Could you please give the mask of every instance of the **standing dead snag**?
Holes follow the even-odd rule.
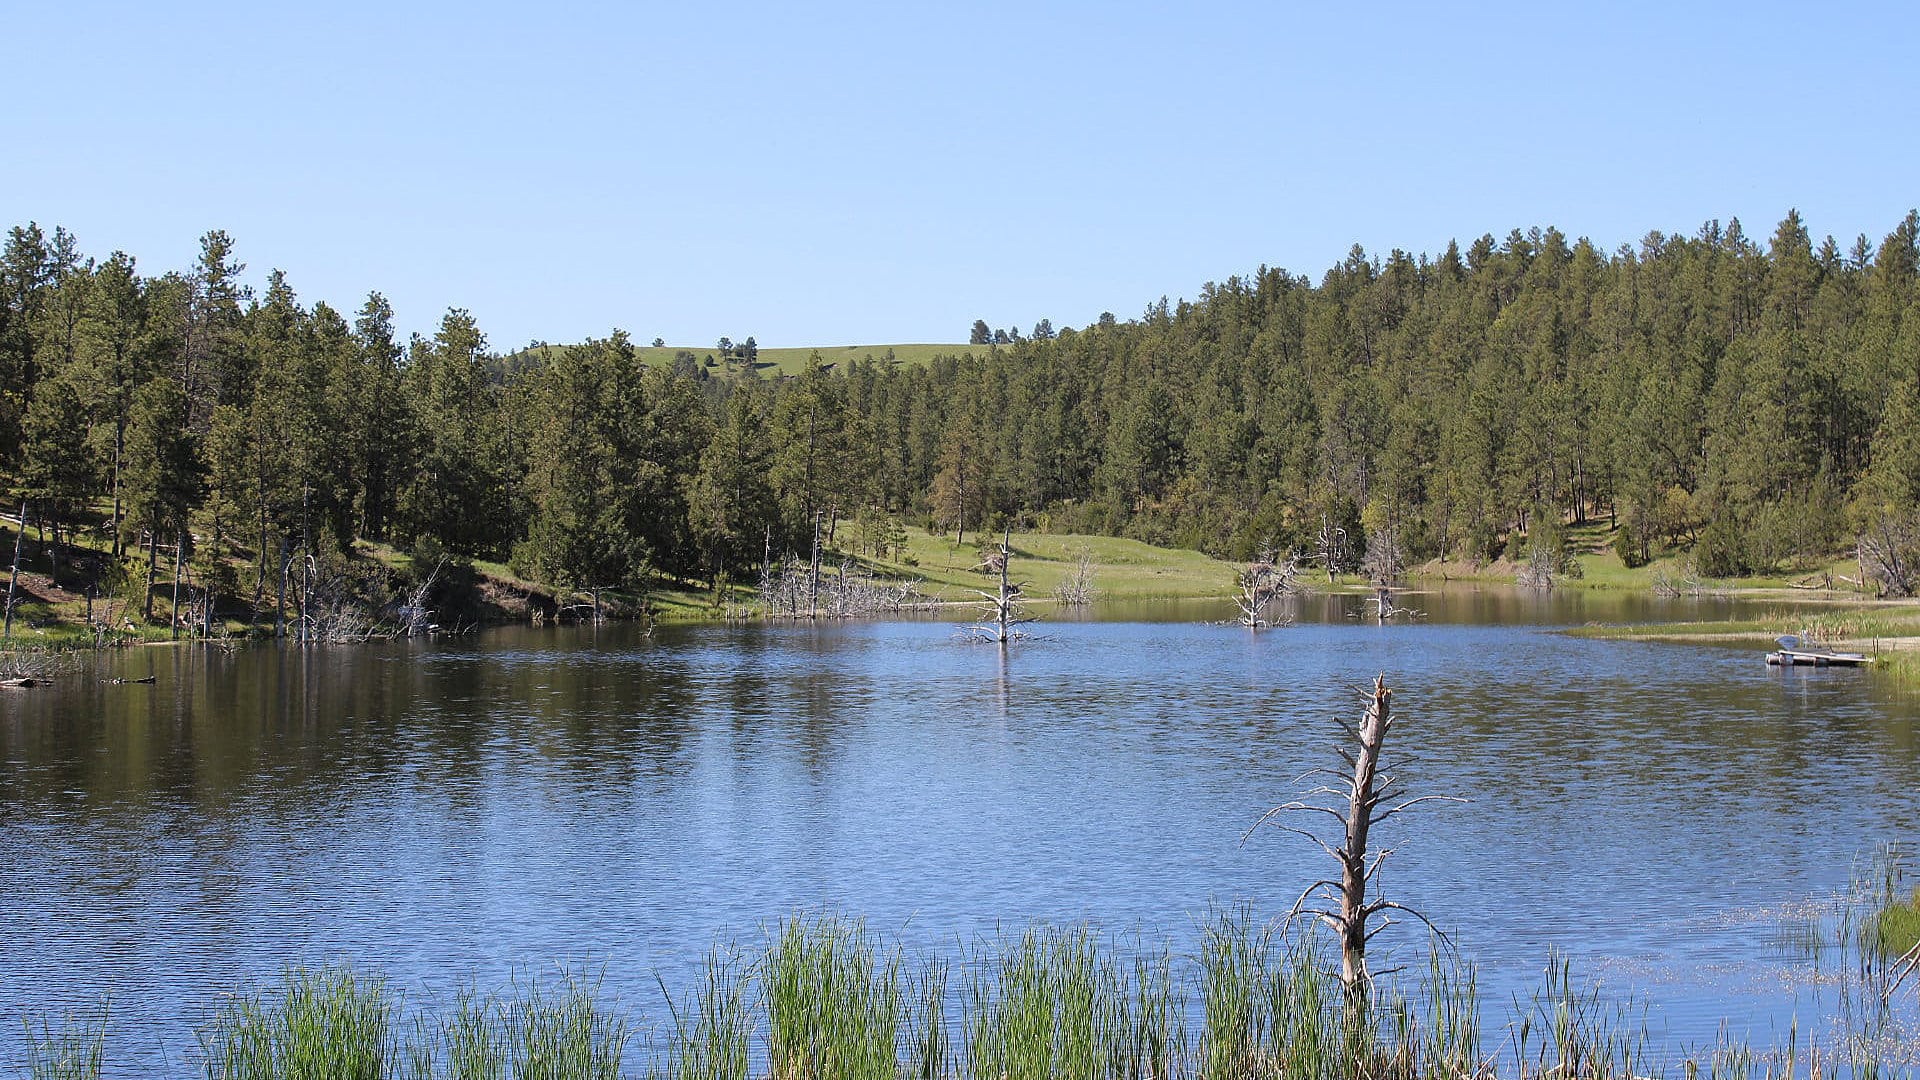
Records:
[[[1316,554],[1327,574],[1329,585],[1333,584],[1336,574],[1344,570],[1349,559],[1349,541],[1346,528],[1331,525],[1327,515],[1323,513],[1321,526],[1316,543]]]
[[[1385,912],[1402,912],[1427,924],[1444,941],[1448,939],[1421,912],[1380,896],[1368,900],[1368,887],[1393,849],[1370,849],[1370,829],[1420,802],[1462,800],[1443,796],[1426,796],[1403,800],[1396,773],[1380,773],[1380,760],[1384,742],[1394,722],[1390,692],[1381,675],[1361,696],[1367,703],[1358,727],[1336,719],[1355,746],[1335,748],[1352,773],[1321,767],[1306,774],[1332,776],[1339,784],[1319,786],[1308,794],[1345,799],[1345,810],[1298,800],[1269,810],[1255,825],[1266,824],[1309,838],[1339,865],[1339,877],[1316,880],[1304,890],[1285,916],[1287,926],[1300,917],[1315,917],[1337,934],[1341,949],[1341,981],[1349,1005],[1363,1004],[1372,980],[1365,963],[1368,941],[1393,921]],[[1287,825],[1278,819],[1291,811],[1324,814],[1343,825],[1343,838],[1337,849],[1310,830]],[[1382,916],[1378,924],[1369,926],[1374,915]]]
[[[998,573],[998,589],[996,593],[980,592],[986,602],[983,622],[963,628],[963,634],[1003,644],[1015,638],[1027,636],[1016,628],[1038,618],[1025,612],[1022,583],[1012,583],[1009,578],[1010,548],[1010,530],[1007,530],[998,551],[989,553],[987,565]]]
[[[1278,559],[1269,550],[1238,576],[1240,592],[1234,599],[1241,612],[1238,623],[1253,629],[1291,623],[1291,617],[1287,616],[1277,623],[1270,617],[1269,610],[1276,601],[1295,592],[1299,559],[1291,552],[1283,559]]]

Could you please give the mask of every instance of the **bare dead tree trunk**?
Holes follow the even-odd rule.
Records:
[[[150,623],[152,619],[152,593],[155,579],[157,558],[157,524],[148,530],[148,553],[143,600],[143,620]]]
[[[60,555],[62,546],[61,527],[62,522],[58,513],[56,502],[51,524],[51,543],[46,552],[49,560],[49,577],[52,588],[57,590],[60,586],[59,568],[61,561]],[[43,505],[42,512],[43,521],[48,515],[46,509]]]
[[[275,639],[283,639],[285,635],[285,614],[286,608],[285,599],[290,561],[286,548],[286,542],[283,538],[280,555],[280,568],[276,606]]]
[[[184,529],[176,535],[175,563],[173,567],[172,592],[170,614],[170,639],[177,640],[180,626],[180,597],[181,575],[184,547]]]
[[[1385,912],[1402,912],[1426,924],[1444,941],[1448,940],[1419,911],[1382,897],[1368,898],[1368,889],[1391,850],[1369,850],[1371,829],[1416,804],[1432,801],[1462,802],[1442,795],[1417,797],[1386,806],[1403,796],[1395,775],[1379,773],[1384,742],[1395,720],[1383,674],[1362,695],[1366,707],[1358,726],[1339,721],[1353,745],[1337,750],[1352,772],[1328,768],[1315,769],[1312,773],[1337,779],[1338,786],[1317,788],[1315,793],[1344,798],[1344,809],[1296,800],[1269,811],[1258,821],[1309,838],[1339,865],[1339,877],[1315,881],[1303,891],[1285,917],[1286,925],[1303,916],[1315,917],[1337,936],[1341,949],[1341,980],[1348,1006],[1361,1008],[1367,1002],[1371,981],[1365,958],[1370,939],[1392,922]],[[1283,814],[1298,811],[1322,814],[1341,822],[1342,838],[1338,848],[1306,829],[1289,826],[1277,820]]]
[[[12,617],[17,589],[17,582],[24,538],[27,507],[27,500],[22,498],[16,541],[8,585],[4,619],[4,630],[0,632],[0,636],[10,638]]]
[[[1241,613],[1239,623],[1253,629],[1284,624],[1291,621],[1290,615],[1277,625],[1269,616],[1268,610],[1277,600],[1295,591],[1298,566],[1297,559],[1291,552],[1281,561],[1270,550],[1239,575],[1240,593],[1235,599]]]
[[[813,527],[812,548],[809,575],[809,618],[817,618],[820,560],[820,522],[816,513],[812,520]]]
[[[1009,590],[1010,530],[1003,537],[998,579],[997,620],[999,629],[998,640],[1003,646],[1008,638],[1012,601]]]
[[[1023,624],[1034,621],[1036,617],[1025,613],[1023,602],[1024,583],[1012,582],[1009,572],[1011,557],[1010,529],[1003,533],[1001,549],[988,557],[997,575],[998,583],[997,592],[979,591],[986,602],[983,623],[967,627],[965,632],[977,638],[994,641],[1004,645],[1014,638],[1024,636],[1017,628]]]
[[[1349,801],[1345,825],[1345,841],[1338,854],[1341,867],[1339,931],[1341,936],[1343,986],[1350,1000],[1368,977],[1365,960],[1369,911],[1366,897],[1368,838],[1377,799],[1375,788],[1380,751],[1391,722],[1391,693],[1384,685],[1384,676],[1378,676],[1357,733],[1359,745],[1348,793]]]

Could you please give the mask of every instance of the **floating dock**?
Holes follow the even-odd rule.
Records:
[[[1780,647],[1778,651],[1766,654],[1766,664],[1777,666],[1861,666],[1871,662],[1871,658],[1863,654],[1838,651],[1809,643],[1794,635],[1788,635],[1775,639]]]

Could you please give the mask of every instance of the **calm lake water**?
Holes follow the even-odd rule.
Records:
[[[496,630],[474,637],[323,650],[154,648],[112,655],[49,690],[0,695],[0,1058],[17,1045],[17,1015],[111,1001],[110,1057],[122,1070],[190,1072],[194,1029],[225,992],[275,976],[288,964],[351,960],[416,993],[584,961],[643,1023],[666,1019],[659,983],[684,991],[694,964],[716,940],[759,941],[763,925],[794,911],[846,911],[919,949],[1037,920],[1076,921],[1189,947],[1209,903],[1247,901],[1262,915],[1282,913],[1325,860],[1307,841],[1272,830],[1241,840],[1261,812],[1302,792],[1301,772],[1332,761],[1333,717],[1356,711],[1352,687],[1386,672],[1402,716],[1391,745],[1417,793],[1468,797],[1397,818],[1382,840],[1401,845],[1383,877],[1389,894],[1422,907],[1478,964],[1491,1027],[1558,951],[1609,997],[1631,996],[1665,1044],[1711,1044],[1722,1021],[1763,1043],[1817,1027],[1833,1006],[1791,940],[1794,909],[1831,898],[1879,842],[1915,840],[1920,814],[1920,706],[1861,671],[1767,669],[1758,649],[1576,640],[1550,631],[1557,624],[1734,614],[1730,603],[1462,590],[1403,596],[1428,622],[1381,627],[1346,617],[1358,597],[1308,598],[1294,627],[1257,634],[1199,621],[1227,616],[1215,605],[1151,605],[1047,622],[1008,652],[958,641],[945,621],[664,628],[648,639],[631,627]],[[1412,956],[1424,934],[1391,929],[1379,941]],[[150,675],[156,686],[105,685],[104,678]]]

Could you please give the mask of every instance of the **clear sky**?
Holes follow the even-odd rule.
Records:
[[[376,287],[394,303],[402,329],[429,330],[448,305],[471,308],[497,348],[627,330],[639,339],[709,347],[721,335],[780,345],[964,340],[970,323],[1085,325],[1107,309],[1122,317],[1266,263],[1317,277],[1351,247],[1437,252],[1451,239],[1549,224],[1609,247],[1736,216],[1759,241],[1795,206],[1816,235],[1883,237],[1920,198],[1920,15],[1904,4],[1232,4],[1033,3],[927,4],[203,3],[106,5],[69,0],[0,6],[6,57],[0,148],[0,223],[65,224],[91,255],[125,248],[148,273],[187,266],[205,229],[228,229],[255,283],[279,266],[302,297],[352,310]]]

